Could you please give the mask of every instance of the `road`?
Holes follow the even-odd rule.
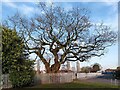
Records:
[[[114,78],[110,75],[101,75],[103,74],[95,76],[89,77],[84,78],[86,77],[83,78],[77,78],[78,80],[82,80],[84,82],[94,82],[107,83],[115,85],[120,85],[120,80],[112,79]],[[80,77],[79,75],[78,77]]]

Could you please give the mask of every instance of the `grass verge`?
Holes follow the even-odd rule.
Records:
[[[113,85],[104,83],[92,82],[87,82],[77,81],[73,81],[75,82],[61,84],[43,84],[30,87],[28,88],[118,88],[118,86],[117,85]]]

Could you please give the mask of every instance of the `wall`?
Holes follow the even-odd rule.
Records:
[[[94,78],[94,77],[102,75],[101,73],[86,73],[88,74],[84,73],[77,73],[77,78],[79,79],[83,79]]]

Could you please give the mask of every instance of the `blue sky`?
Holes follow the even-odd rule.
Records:
[[[107,25],[111,27],[111,30],[118,31],[118,9],[117,2],[106,2],[110,0],[104,0],[104,2],[76,2],[78,3],[72,2],[58,2],[57,4],[64,7],[67,10],[71,9],[71,8],[76,6],[81,7],[88,8],[86,9],[90,10],[90,18],[92,23],[96,23],[98,24],[102,22]],[[36,9],[36,4],[38,3],[34,2],[30,2],[27,0],[29,2],[16,2],[9,0],[4,0],[6,1],[2,2],[2,20],[6,19],[8,16],[12,16],[13,15],[18,11],[22,14],[27,15],[25,16],[30,17],[39,9]],[[118,46],[117,44],[113,46],[108,48],[109,51],[103,56],[99,58],[93,58],[88,62],[84,62],[80,63],[81,67],[84,66],[89,66],[95,63],[99,63],[104,68],[102,69],[111,68],[116,68],[118,65]],[[49,5],[51,3],[49,2],[45,2]],[[75,62],[71,65],[75,66]],[[91,0],[86,0],[89,1]]]

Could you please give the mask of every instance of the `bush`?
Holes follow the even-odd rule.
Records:
[[[120,80],[120,70],[117,70],[115,73],[115,78]]]
[[[34,64],[33,62],[35,61],[30,61],[28,58],[28,54],[25,49],[26,49],[25,47],[24,40],[19,36],[15,30],[8,29],[7,27],[1,27],[2,29],[2,48],[3,46],[2,53],[2,73],[5,74],[9,74],[10,80],[14,88],[15,87],[22,87],[30,85],[33,81],[34,74],[33,69],[33,64]]]
[[[16,64],[17,67],[15,67],[11,70],[10,75],[10,80],[13,86],[13,88],[19,87],[19,88],[27,86],[29,86],[33,83],[34,73],[32,66],[32,65],[31,61],[29,61],[25,60],[28,62],[24,62],[24,65],[17,66]]]

